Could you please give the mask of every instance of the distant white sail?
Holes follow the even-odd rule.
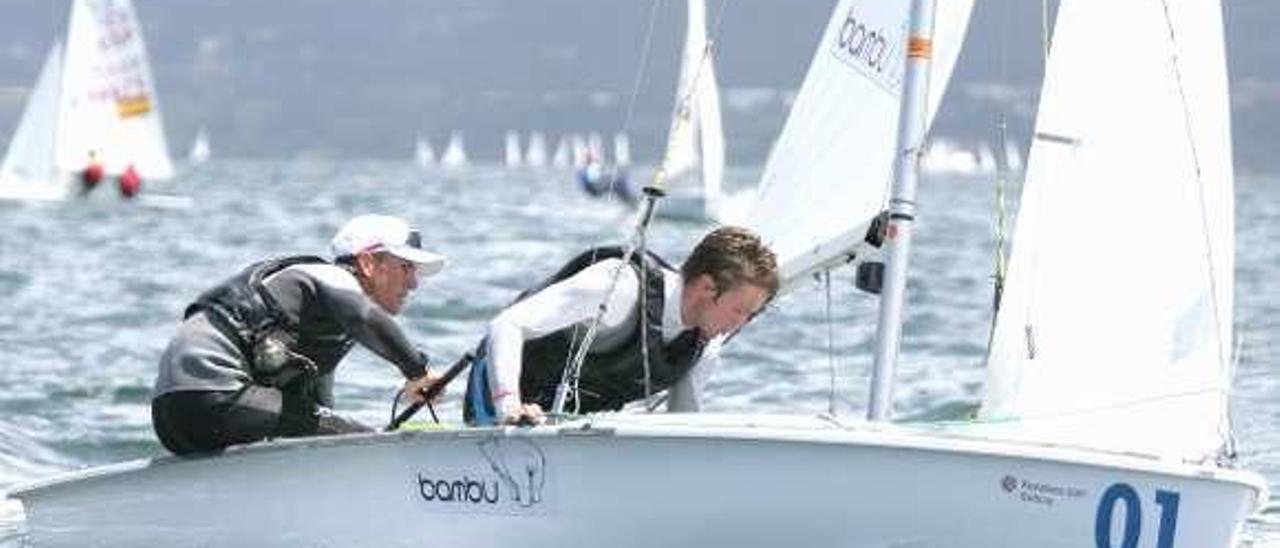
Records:
[[[723,168],[724,154],[718,86],[706,32],[705,5],[703,0],[687,0],[686,36],[682,55],[681,70],[675,96],[664,165],[666,175],[673,186],[682,178],[696,177],[702,179],[718,193]]]
[[[419,167],[426,168],[434,166],[436,162],[436,155],[434,150],[428,139],[422,135],[418,135],[415,139],[414,154],[415,161]]]
[[[715,210],[721,198],[725,156],[725,150],[719,90],[711,47],[707,37],[705,6],[704,0],[687,0],[686,36],[663,166],[667,185],[673,191],[658,210],[659,215],[686,218],[707,218],[716,216]]]
[[[1023,157],[1017,143],[1012,139],[1007,138],[1003,144],[1004,150],[1004,160],[1007,168],[1013,171],[1021,171],[1023,168]]]
[[[54,162],[56,120],[58,107],[62,52],[61,43],[55,43],[51,48],[14,133],[0,168],[0,196],[15,198],[48,199],[60,199],[68,192],[67,184],[60,176]]]
[[[594,162],[601,163],[605,161],[605,149],[603,136],[598,132],[590,132],[587,137],[586,144],[586,150],[589,162]]]
[[[614,134],[613,138],[615,166],[626,167],[631,164],[631,159],[630,142],[626,133],[620,132]]]
[[[509,129],[505,134],[504,145],[504,164],[509,169],[522,167],[523,161],[518,132]]]
[[[546,166],[547,162],[547,150],[546,137],[540,132],[534,131],[530,134],[527,148],[524,159],[527,166],[535,168],[541,168]]]
[[[984,141],[980,143],[977,149],[977,167],[979,172],[986,174],[995,173],[997,169],[997,162],[995,154],[990,144]]]
[[[462,167],[468,164],[468,156],[465,150],[465,143],[463,135],[459,132],[453,132],[450,136],[448,143],[441,157],[440,162],[442,166],[452,168]]]
[[[574,164],[571,155],[570,137],[562,135],[558,140],[552,159],[552,166],[558,168],[569,168]]]
[[[905,56],[908,1],[841,0],[822,38],[812,63],[776,146],[772,150],[759,186],[759,196],[746,222],[765,237],[777,254],[784,279],[793,279],[829,262],[839,261],[864,238],[867,223],[885,209],[892,177]],[[930,121],[945,90],[961,46],[973,5],[973,0],[950,0],[937,2],[928,100]]]
[[[570,145],[572,164],[573,168],[580,168],[587,165],[589,153],[586,139],[580,134],[571,134],[570,141]]]
[[[1234,251],[1233,179],[1225,57],[1220,3],[1209,0],[1173,2],[1064,2],[1058,12],[1005,287],[991,347],[982,416],[1029,438],[1198,461],[1214,458],[1228,441],[1227,404],[1231,370]]]
[[[920,172],[936,175],[973,175],[981,173],[987,170],[988,166],[984,165],[982,157],[969,148],[958,143],[951,139],[940,137],[929,139],[926,151],[920,160]],[[990,168],[994,172],[994,164]]]
[[[203,126],[198,131],[187,156],[188,162],[194,165],[207,162],[211,155],[211,148],[207,132]]]

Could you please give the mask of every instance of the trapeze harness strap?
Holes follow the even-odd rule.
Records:
[[[238,347],[247,362],[248,371],[256,382],[270,386],[283,387],[302,375],[312,376],[330,371],[352,345],[350,337],[333,335],[339,331],[336,325],[303,333],[297,322],[292,321],[265,286],[262,280],[288,267],[303,264],[329,264],[323,259],[312,256],[294,256],[259,262],[251,265],[238,274],[201,294],[184,312],[185,319],[202,310],[215,327]]]
[[[667,344],[662,341],[662,323],[664,304],[664,269],[675,270],[659,257],[651,253],[643,260],[640,255],[632,255],[631,265],[639,276],[641,268],[646,269],[646,325],[637,324],[627,340],[618,347],[607,351],[592,351],[587,354],[581,370],[577,395],[579,412],[590,412],[621,409],[626,403],[645,397],[646,391],[641,336],[648,338],[650,386],[654,392],[668,388],[686,374],[701,357],[703,343],[693,330]],[[522,355],[521,393],[523,402],[540,404],[545,409],[551,409],[556,389],[573,350],[586,331],[578,328],[575,341],[575,326],[570,326],[524,343]],[[607,259],[621,259],[626,253],[621,247],[612,246],[588,250],[570,261],[555,274],[517,297],[516,302],[576,274],[591,265]],[[466,415],[469,421],[484,422],[484,407],[491,408],[492,402],[487,396],[487,380],[474,369],[468,388]],[[479,401],[477,390],[484,390],[487,401]],[[483,341],[478,351],[483,353],[486,345]]]

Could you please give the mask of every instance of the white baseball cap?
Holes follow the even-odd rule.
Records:
[[[446,257],[422,249],[420,233],[401,218],[387,215],[368,214],[354,217],[341,227],[331,242],[331,249],[335,259],[354,256],[364,252],[387,252],[418,265],[419,275],[428,276],[437,273],[445,266]]]

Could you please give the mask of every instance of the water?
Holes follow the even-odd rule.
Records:
[[[0,348],[0,488],[62,471],[161,453],[150,428],[148,400],[156,362],[187,302],[210,284],[261,258],[278,254],[327,253],[327,241],[342,222],[358,213],[383,212],[404,216],[422,228],[427,247],[450,256],[450,267],[421,285],[402,317],[411,337],[441,363],[448,363],[475,344],[486,321],[521,289],[552,270],[584,246],[621,241],[633,214],[616,204],[593,201],[581,195],[564,174],[514,173],[487,167],[424,174],[407,164],[214,162],[191,171],[186,178],[152,190],[190,196],[196,205],[187,210],[141,207],[116,200],[107,187],[85,202],[40,205],[0,204]],[[982,377],[981,363],[990,320],[993,190],[986,180],[933,180],[922,183],[919,231],[915,241],[903,357],[898,373],[896,414],[906,417],[953,416],[976,405]],[[816,282],[782,298],[734,341],[709,389],[709,409],[824,413],[833,402],[839,413],[859,417],[864,406],[874,338],[875,301],[853,289],[850,272],[837,272],[831,279],[831,307],[826,307],[825,287]],[[1280,377],[1271,369],[1280,352],[1280,295],[1274,283],[1280,257],[1280,180],[1275,177],[1244,177],[1238,182],[1237,320],[1243,343],[1232,402],[1242,464],[1267,476],[1274,486],[1280,478],[1280,433],[1270,426],[1280,413]],[[385,424],[399,376],[393,368],[358,349],[339,370],[338,408],[370,424]],[[700,224],[657,222],[650,237],[653,247],[678,262],[706,228]],[[1265,515],[1249,524],[1244,546],[1280,546],[1280,517]],[[0,503],[0,548],[22,545],[20,508]],[[447,420],[458,420],[458,382],[440,413]],[[745,169],[729,173],[740,185],[755,180],[758,171]]]

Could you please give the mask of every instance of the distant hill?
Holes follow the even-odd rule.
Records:
[[[134,0],[145,30],[172,147],[185,149],[200,126],[207,127],[219,155],[245,157],[410,158],[413,135],[423,132],[440,148],[449,131],[463,130],[473,159],[497,161],[504,130],[541,130],[553,139],[565,132],[630,130],[635,157],[642,163],[657,157],[665,135],[674,91],[677,53],[683,33],[683,2],[665,1],[656,15],[648,64],[641,73],[642,51],[652,2],[616,0],[333,0],[228,2],[221,0]],[[718,72],[725,91],[728,144],[733,163],[761,163],[781,124],[835,0],[708,0],[708,20],[719,23]],[[956,85],[940,116],[937,132],[963,140],[992,140],[997,112],[1008,115],[1014,136],[1027,138],[1040,69],[1038,1],[988,0],[979,3],[970,40],[957,71]],[[1280,19],[1280,6],[1267,2],[1227,2],[1238,165],[1255,170],[1280,171],[1280,128],[1279,39],[1272,29]],[[0,136],[6,143],[50,42],[65,29],[66,3],[43,0],[6,0],[0,8],[5,33],[0,33]],[[625,117],[637,88],[632,119]]]

